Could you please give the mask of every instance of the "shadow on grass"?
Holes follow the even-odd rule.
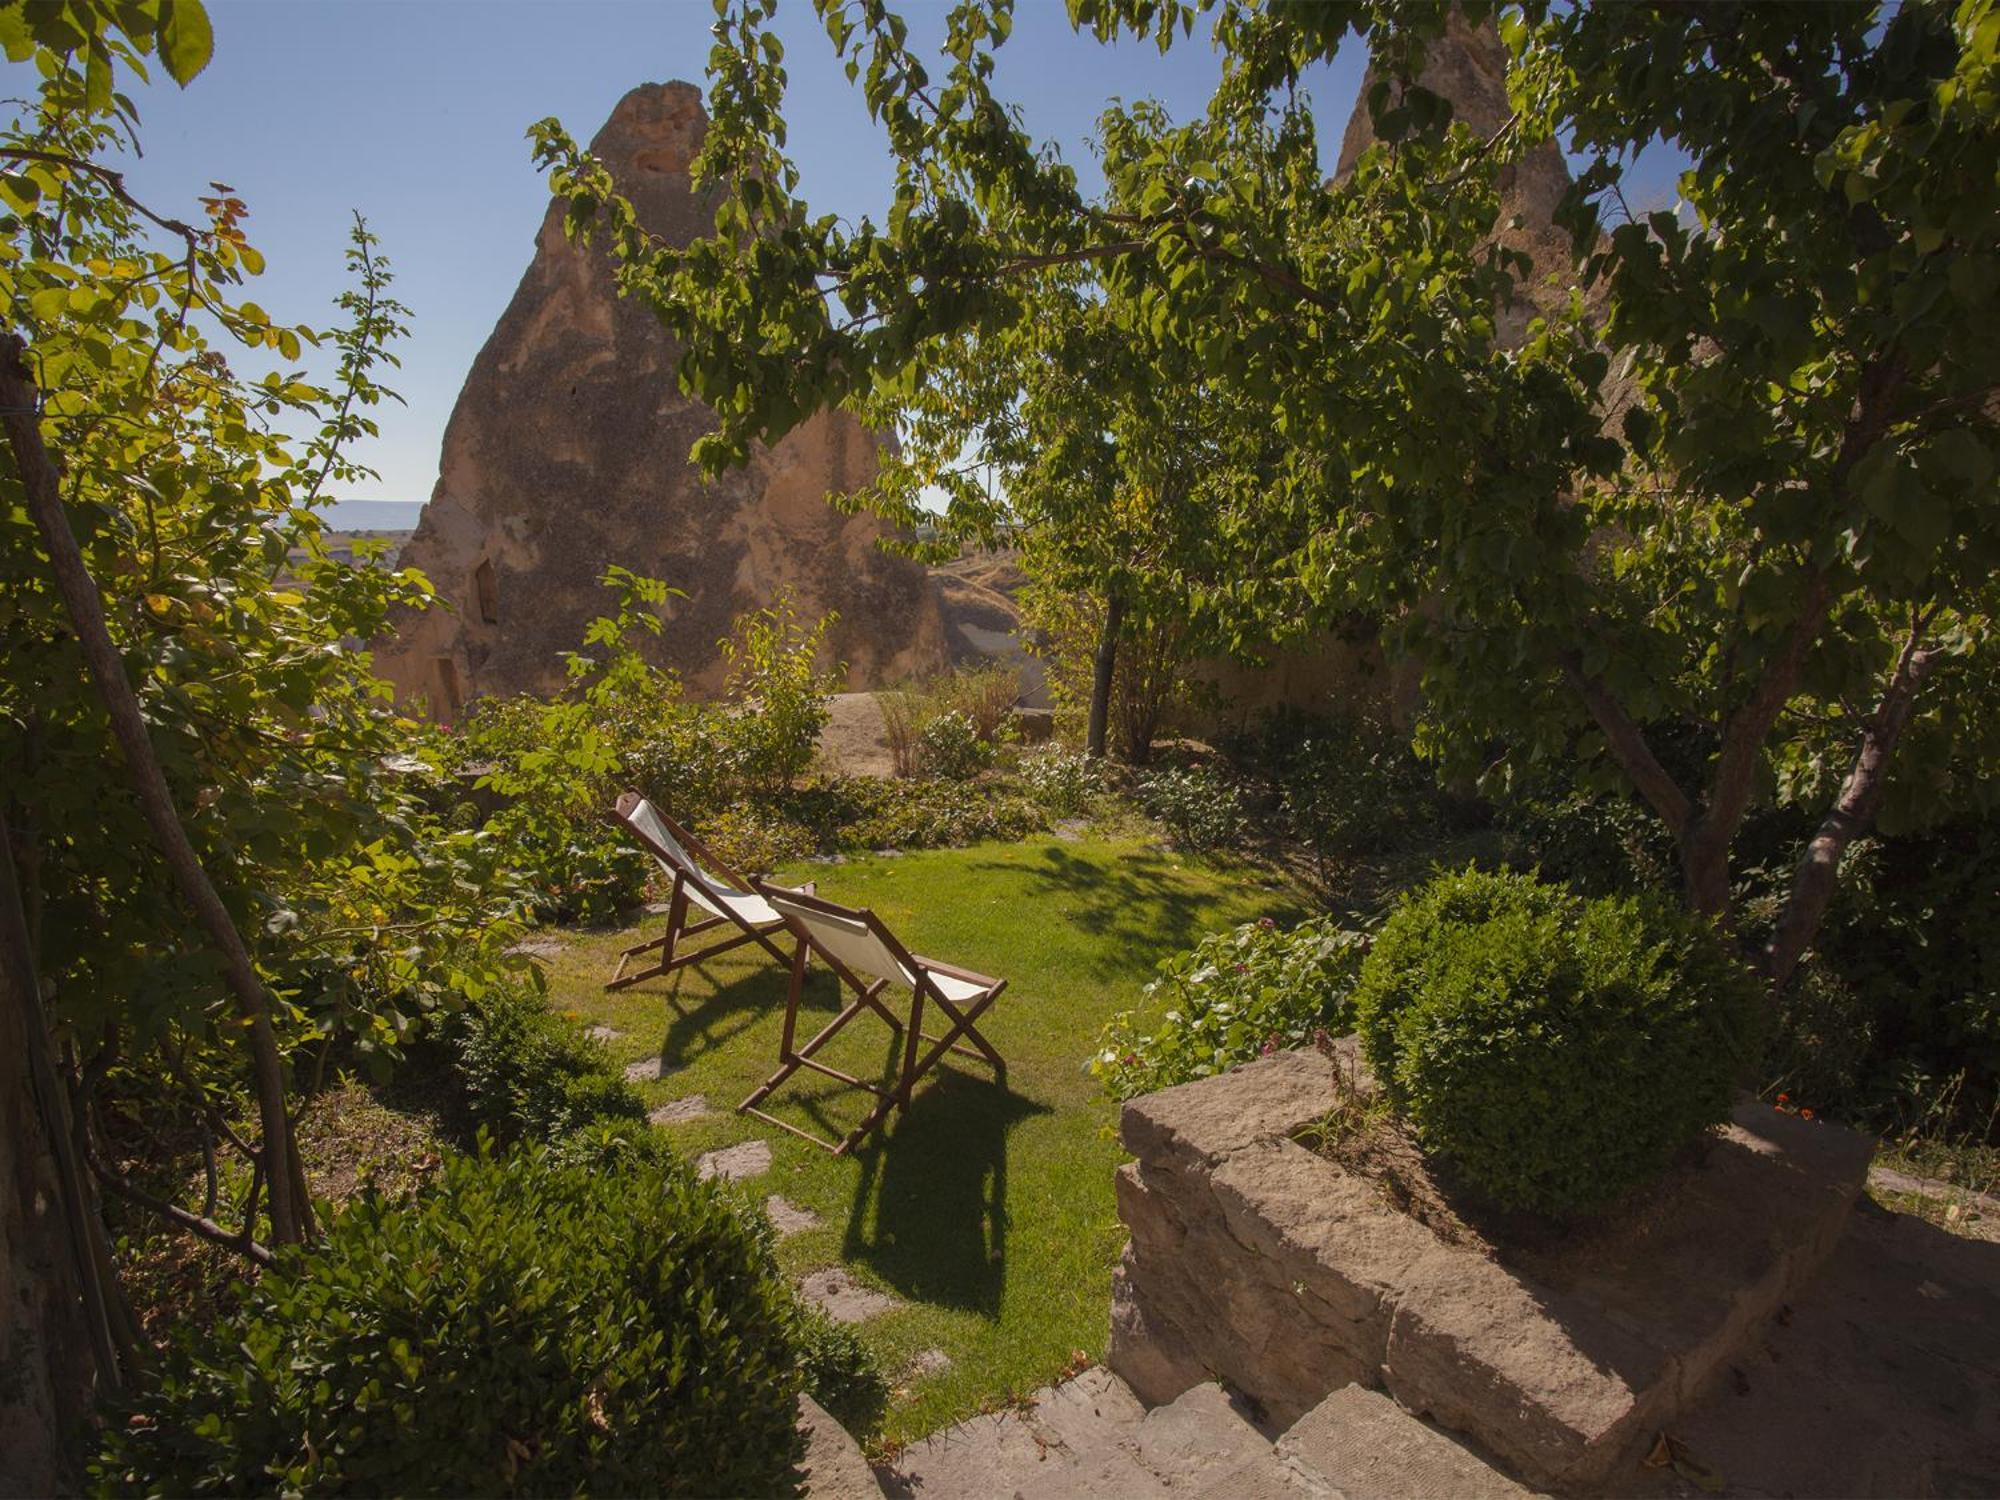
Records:
[[[844,1260],[862,1263],[909,1300],[997,1317],[1005,1281],[1007,1138],[1016,1123],[1050,1109],[985,1076],[942,1066],[920,1086],[908,1109],[855,1150],[861,1168],[841,1253]]]
[[[669,1016],[657,1055],[668,1069],[683,1068],[711,1052],[728,1046],[736,1037],[783,1009],[790,976],[771,965],[734,978],[717,981],[695,964],[690,967],[709,981],[710,992],[692,1003],[681,998],[680,981],[689,970],[678,971],[671,979],[654,981],[630,993],[662,1000]],[[829,1019],[839,1006],[835,980],[831,973],[819,967],[809,974],[800,1009],[801,1036],[809,1036],[819,1023],[810,1019],[823,1011]]]
[[[1099,951],[1089,960],[1093,978],[1107,978],[1150,973],[1163,956],[1190,946],[1217,925],[1215,875],[1206,873],[1193,881],[1163,854],[1144,851],[1100,860],[1080,856],[1060,846],[1047,846],[1033,862],[984,861],[972,867],[1019,884],[1025,901],[1037,903],[1097,941]],[[1282,891],[1272,891],[1270,915],[1284,920],[1298,913],[1297,901]]]

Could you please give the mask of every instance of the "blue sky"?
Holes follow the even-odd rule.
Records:
[[[714,14],[707,0],[220,0],[209,0],[217,47],[211,67],[184,92],[164,83],[138,92],[145,156],[130,172],[133,188],[162,212],[189,213],[211,179],[231,184],[252,210],[246,227],[269,267],[250,295],[280,320],[325,323],[343,281],[342,256],[350,209],[363,211],[393,264],[398,295],[415,313],[395,384],[409,405],[382,413],[382,437],[363,455],[383,479],[351,493],[366,499],[423,501],[434,483],[443,428],[469,365],[525,270],[547,198],[523,137],[529,123],[551,114],[587,140],[626,89],[644,81],[702,80]],[[1086,137],[1109,96],[1158,98],[1182,118],[1204,107],[1218,70],[1214,52],[1198,40],[1161,56],[1150,46],[1105,47],[1071,34],[1061,0],[1020,0],[1015,33],[1001,54],[998,85],[1080,167],[1087,165]],[[792,82],[788,120],[806,191],[816,207],[856,216],[886,204],[890,170],[878,136],[811,19],[806,0],[787,0],[780,17]],[[1314,81],[1327,158],[1334,154],[1365,63],[1357,48]],[[918,37],[940,32],[944,7],[919,0],[906,6]]]

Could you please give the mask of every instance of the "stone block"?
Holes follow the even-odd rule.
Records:
[[[1120,1132],[1124,1146],[1143,1163],[1163,1165],[1197,1164],[1211,1166],[1232,1151],[1261,1140],[1287,1138],[1331,1109],[1335,1079],[1334,1065],[1315,1051],[1287,1052],[1254,1062],[1223,1076],[1174,1087],[1129,1101],[1121,1111]]]
[[[1163,1476],[1170,1476],[1176,1489],[1200,1489],[1209,1482],[1271,1453],[1270,1444],[1250,1425],[1245,1416],[1217,1384],[1210,1382],[1195,1386],[1170,1403],[1149,1411],[1137,1429],[1137,1452],[1146,1467]]]
[[[1383,1394],[1353,1384],[1336,1391],[1279,1438],[1276,1452],[1310,1483],[1316,1480],[1325,1491],[1371,1500],[1511,1500],[1531,1494],[1459,1443],[1421,1422]]]

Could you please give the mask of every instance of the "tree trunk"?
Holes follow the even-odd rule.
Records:
[[[1723,923],[1729,917],[1733,894],[1729,860],[1729,842],[1701,837],[1702,830],[1698,828],[1695,833],[1679,841],[1679,851],[1685,903],[1690,910]]]
[[[96,1281],[81,1217],[85,1210],[80,1172],[63,1172],[57,1152],[67,1146],[31,962],[20,944],[25,935],[4,837],[0,830],[0,906],[0,1068],[0,1494],[48,1494],[78,1489],[74,1459],[91,1411],[99,1361],[108,1361],[111,1381],[117,1373]]]
[[[1912,713],[1917,693],[1938,659],[1937,651],[1921,647],[1922,625],[1910,630],[1882,698],[1865,731],[1854,763],[1838,797],[1808,845],[1795,875],[1794,884],[1763,955],[1763,966],[1774,992],[1783,988],[1814,941],[1837,884],[1840,861],[1850,843],[1872,825],[1885,791],[1889,761]]]
[[[272,1026],[270,1001],[242,938],[193,849],[152,746],[140,706],[105,622],[101,598],[87,569],[63,507],[59,476],[39,430],[39,392],[28,372],[22,339],[9,333],[0,344],[0,410],[31,514],[47,549],[57,585],[125,759],[140,805],[177,885],[221,955],[228,984],[245,1019],[267,1163],[273,1237],[279,1244],[299,1242],[302,1232],[282,1063]]]
[[[1124,605],[1120,596],[1114,592],[1107,595],[1104,622],[1093,660],[1093,676],[1087,732],[1086,754],[1100,760],[1105,757],[1109,718],[1111,692],[1114,680],[1118,640],[1124,613]]]

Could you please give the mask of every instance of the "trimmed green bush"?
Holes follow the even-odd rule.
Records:
[[[768,1232],[683,1166],[633,1162],[616,1171],[554,1164],[539,1152],[507,1157],[449,1159],[434,1187],[404,1207],[365,1197],[340,1216],[317,1248],[288,1254],[210,1327],[180,1340],[129,1414],[109,1425],[94,1474],[105,1493],[796,1495],[798,1362],[789,1292],[773,1265]]]
[[[446,1033],[461,1116],[470,1133],[483,1130],[502,1146],[519,1141],[546,1142],[596,1122],[643,1120],[645,1102],[614,1068],[608,1052],[571,1019],[550,1011],[541,990],[524,985],[494,987],[448,1020]]]
[[[1385,924],[1362,969],[1354,1000],[1369,1065],[1422,1144],[1457,1166],[1471,1188],[1500,1206],[1563,1216],[1600,1208],[1660,1172],[1683,1146],[1727,1117],[1740,1076],[1759,1056],[1766,1012],[1762,989],[1704,925],[1657,902],[1586,899],[1525,874],[1467,872],[1441,876],[1407,900]]]

